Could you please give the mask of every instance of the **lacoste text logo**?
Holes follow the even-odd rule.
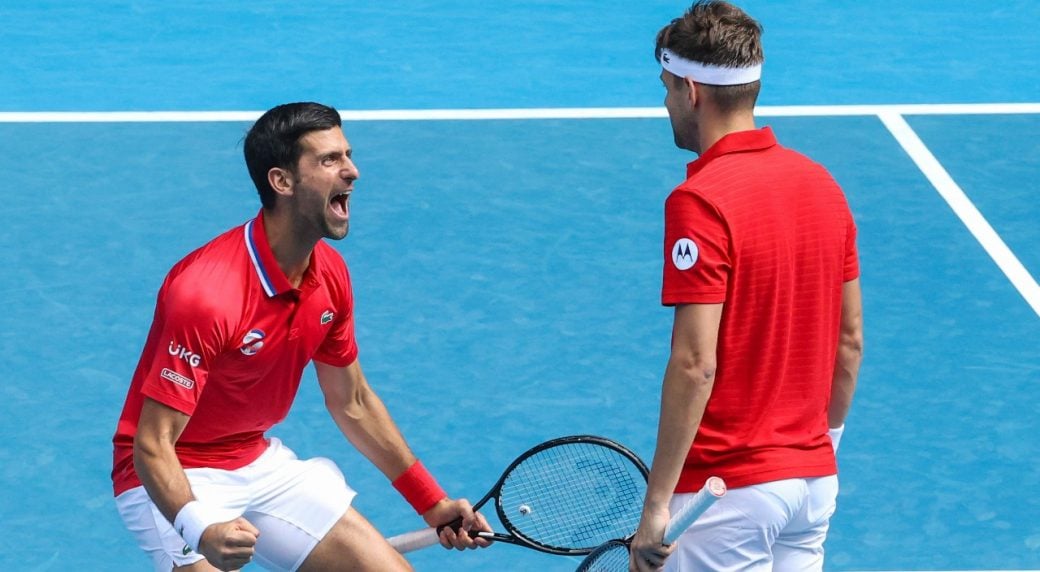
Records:
[[[163,368],[160,374],[162,378],[188,389],[192,389],[195,383],[193,380],[167,368]]]

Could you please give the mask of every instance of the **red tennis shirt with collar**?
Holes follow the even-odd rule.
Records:
[[[717,351],[717,378],[675,492],[698,491],[710,475],[721,476],[731,488],[785,479],[825,476],[838,472],[828,434],[827,412],[839,333],[843,283],[859,277],[855,225],[843,192],[826,169],[802,155],[778,144],[770,128],[728,134],[687,166],[687,179],[666,198],[662,304],[669,306],[688,303],[723,304]]]
[[[191,416],[175,448],[182,467],[241,468],[256,459],[269,445],[263,433],[286,417],[297,392],[304,369],[312,358],[338,367],[354,363],[358,353],[354,332],[352,292],[347,268],[341,256],[324,241],[318,241],[299,287],[293,288],[277,263],[267,241],[262,212],[256,218],[221,235],[181,260],[170,270],[159,292],[153,321],[114,436],[113,486],[116,495],[141,484],[133,465],[133,441],[145,396]]]

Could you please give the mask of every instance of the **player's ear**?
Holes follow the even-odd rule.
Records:
[[[701,94],[697,90],[701,87],[689,77],[685,77],[681,79],[684,83],[686,88],[688,101],[691,109],[695,108]]]
[[[293,186],[294,176],[289,170],[278,167],[273,167],[268,172],[268,181],[271,187],[277,194],[290,197],[293,193]]]

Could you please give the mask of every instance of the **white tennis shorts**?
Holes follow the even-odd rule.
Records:
[[[834,475],[826,477],[782,480],[729,490],[725,496],[709,508],[678,540],[676,549],[663,567],[666,572],[710,571],[719,572],[817,572],[823,570],[824,546],[831,517],[835,511],[839,479]],[[673,512],[683,505],[693,494],[675,494],[669,506]]]
[[[296,570],[319,542],[349,508],[356,493],[347,484],[340,470],[331,460],[319,457],[301,461],[277,439],[271,439],[270,447],[253,463],[233,471],[208,468],[185,469],[193,493],[198,500],[225,512],[225,522],[242,516],[260,530],[254,561],[268,570]],[[156,571],[169,572],[176,566],[189,565],[204,558],[188,547],[150,499],[143,485],[124,492],[116,498],[117,508],[126,526],[134,535],[138,544],[152,559]]]

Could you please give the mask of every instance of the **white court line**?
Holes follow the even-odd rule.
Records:
[[[1040,316],[1040,287],[1035,280],[904,120],[902,115],[1040,114],[1040,103],[983,103],[975,104],[822,105],[818,106],[758,106],[755,115],[762,117],[878,116],[891,132],[1036,313]],[[557,108],[385,110],[341,110],[344,121],[389,121],[569,119],[662,118],[668,115],[663,107],[622,107],[618,108]],[[109,112],[0,112],[0,123],[113,123],[136,122],[251,122],[261,115],[262,111],[113,111]]]
[[[443,120],[564,119],[662,118],[668,116],[664,107],[618,107],[614,108],[548,108],[365,110],[340,110],[345,121],[376,121],[385,120],[408,121]],[[755,114],[762,117],[853,116],[872,116],[888,113],[902,115],[993,114],[1040,114],[1040,103],[985,103],[981,104],[915,104],[869,105],[775,106],[758,106]],[[259,117],[262,111],[98,111],[94,112],[58,111],[44,112],[0,112],[0,123],[196,122],[250,122]]]
[[[881,120],[939,193],[1000,268],[1038,316],[1040,316],[1040,286],[939,162],[901,115],[891,112],[885,112],[878,114]]]

